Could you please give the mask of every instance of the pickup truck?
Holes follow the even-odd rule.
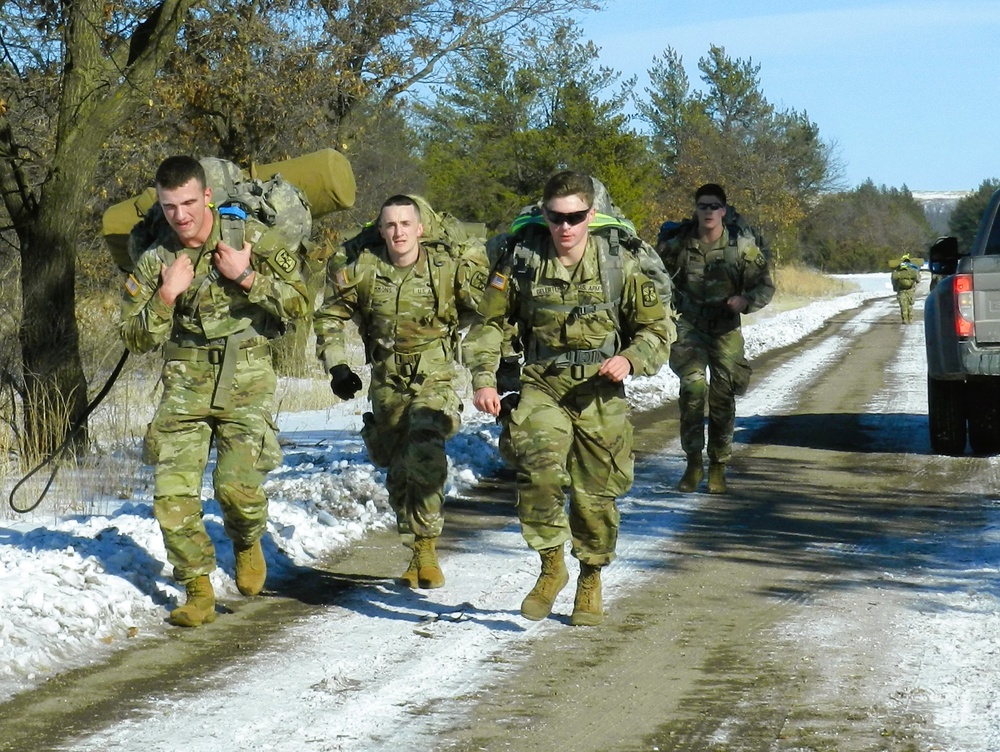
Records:
[[[983,215],[972,247],[960,252],[956,238],[942,237],[931,246],[929,269],[936,283],[926,299],[924,309],[925,344],[927,358],[928,420],[931,448],[936,453],[955,456],[964,454],[967,442],[973,454],[988,455],[1000,454],[1000,215],[1000,193],[999,189],[992,196]]]

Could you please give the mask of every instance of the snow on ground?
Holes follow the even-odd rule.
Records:
[[[418,662],[441,699],[463,696],[501,669],[486,658],[514,641],[560,626],[557,621],[528,622],[517,614],[520,601],[535,579],[537,563],[512,525],[476,538],[475,548],[450,550],[445,565],[449,586],[431,594],[401,590],[388,581],[350,592],[322,614],[292,628],[280,643],[250,665],[233,666],[225,687],[200,700],[196,708],[163,699],[144,716],[131,719],[82,743],[77,749],[170,749],[170,732],[180,713],[201,715],[206,727],[231,742],[234,727],[246,736],[247,749],[320,749],[319,739],[338,739],[338,749],[396,749],[401,726],[415,727],[408,677],[393,671],[401,661]],[[172,581],[148,495],[120,503],[108,500],[109,514],[61,518],[27,517],[0,527],[0,701],[70,668],[101,660],[133,639],[161,639],[171,628],[163,619],[184,594]],[[279,416],[286,461],[266,482],[271,501],[265,549],[272,589],[294,568],[312,565],[373,529],[392,527],[381,472],[369,465],[358,431],[363,404],[358,399],[320,412]],[[612,604],[618,588],[664,558],[661,542],[672,533],[671,524],[695,498],[656,497],[661,478],[644,477],[641,470],[631,494],[622,500],[624,525],[616,565],[608,570],[606,600]],[[885,297],[875,312],[851,321],[850,326],[868,326],[893,305],[886,274],[858,278],[862,291],[754,320],[744,328],[749,358],[797,342],[840,313],[872,297]],[[449,444],[449,495],[459,495],[498,468],[495,425],[468,407],[463,429]],[[932,649],[955,651],[952,629],[971,641],[993,640],[996,624],[985,635],[979,613],[996,609],[994,593],[977,594],[977,605],[961,604],[963,592],[953,593],[958,607],[930,613],[916,636]],[[219,567],[211,576],[221,601],[239,599],[232,577],[233,557],[215,501],[205,503],[207,526],[217,546]],[[678,381],[665,367],[657,377],[631,380],[627,389],[634,409],[643,410],[676,398]],[[738,403],[741,415],[777,412],[789,390],[759,385]],[[777,378],[787,380],[792,371],[803,379],[837,353],[832,345],[800,352]],[[964,552],[968,569],[996,571],[992,559],[978,559],[971,547]],[[573,593],[567,587],[556,604],[555,613],[570,611]],[[902,364],[907,378],[922,379],[922,363]],[[926,404],[879,406],[879,409],[925,412]],[[446,723],[447,717],[421,713],[422,723]],[[676,457],[677,476],[682,464],[677,443],[664,451]],[[991,679],[969,680],[973,690]],[[205,497],[211,498],[210,476],[206,475]]]

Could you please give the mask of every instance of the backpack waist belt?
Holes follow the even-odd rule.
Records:
[[[526,356],[526,364],[546,363],[559,369],[575,366],[598,364],[617,354],[615,338],[612,334],[600,348],[562,351],[552,349],[535,343]]]
[[[190,347],[179,345],[173,342],[169,342],[164,345],[164,360],[169,361],[204,362],[218,365],[224,361],[225,348],[219,347]],[[248,362],[259,358],[268,357],[271,352],[266,342],[259,344],[253,344],[247,347],[241,346],[236,350],[238,359],[244,359]]]

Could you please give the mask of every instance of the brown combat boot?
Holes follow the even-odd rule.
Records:
[[[687,454],[687,465],[684,473],[677,487],[679,491],[686,493],[693,492],[699,485],[704,477],[703,461],[701,452]]]
[[[573,612],[569,623],[574,626],[595,626],[601,624],[604,618],[602,604],[601,577],[601,567],[589,565],[581,562],[580,573],[578,580]]]
[[[209,576],[203,575],[186,584],[187,599],[186,604],[171,611],[169,618],[170,622],[180,627],[194,627],[212,622],[216,619],[215,606],[215,594]]]
[[[708,483],[708,492],[711,494],[723,494],[727,492],[727,486],[725,476],[725,463],[720,463],[710,462],[709,466]]]
[[[445,584],[445,578],[438,562],[436,551],[436,538],[416,537],[414,544],[414,555],[417,564],[418,578],[418,587],[427,589],[440,588]]]
[[[235,563],[235,579],[239,592],[246,596],[256,596],[262,591],[265,583],[267,570],[260,540],[246,548],[239,548],[234,545]]]
[[[523,601],[521,605],[521,615],[531,620],[541,620],[548,616],[551,612],[555,598],[568,582],[569,575],[565,565],[564,554],[564,548],[561,543],[559,546],[539,550],[541,561],[541,571],[535,585]]]
[[[414,548],[407,570],[402,574],[398,580],[399,584],[409,588],[414,589],[419,586],[419,556]]]

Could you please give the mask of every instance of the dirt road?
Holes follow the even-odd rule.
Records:
[[[552,628],[534,633],[489,657],[490,667],[456,696],[408,703],[402,717],[433,716],[433,736],[422,743],[426,749],[601,752],[635,750],[838,750],[950,750],[957,731],[935,711],[933,697],[943,674],[929,669],[934,659],[911,622],[956,587],[984,585],[958,581],[961,551],[983,545],[997,473],[989,459],[931,457],[926,437],[919,324],[903,328],[889,306],[879,304],[843,315],[820,333],[756,364],[752,390],[740,403],[736,451],[726,497],[673,492],[680,470],[675,410],[671,406],[638,418],[637,488],[644,492],[623,519],[620,558],[607,572],[608,610],[605,626],[593,629]],[[112,665],[76,671],[0,707],[0,749],[139,749],[138,719],[151,723],[159,702],[174,708],[199,706],[228,683],[223,669],[284,648],[282,636],[379,583],[406,562],[388,533],[354,547],[326,573],[306,572],[296,588],[242,606],[225,619],[226,628],[173,632],[167,640],[118,655]],[[446,552],[476,548],[487,531],[512,524],[508,488],[501,483],[476,498],[451,501]],[[308,749],[377,749],[393,747],[392,725],[360,741],[319,740]],[[219,744],[218,749],[282,749],[281,745]],[[972,726],[969,736],[990,748],[989,732]],[[419,666],[405,680],[420,694]],[[953,680],[951,688],[960,704],[962,688]]]

